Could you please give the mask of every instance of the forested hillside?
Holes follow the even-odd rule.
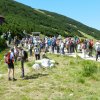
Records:
[[[96,38],[96,39],[100,39],[100,31],[93,28],[91,28],[79,22],[65,16],[55,13],[42,10],[36,9],[34,9],[30,7],[17,2],[13,0],[0,0],[0,14],[4,16],[5,18],[5,23],[1,26],[0,27],[0,34],[9,30],[11,30],[14,36],[15,35],[19,33],[20,35],[24,29],[25,30],[29,33],[33,31],[40,31],[42,34],[50,36],[58,34],[60,34],[64,36],[76,36],[83,37],[83,34],[80,33],[83,32]]]

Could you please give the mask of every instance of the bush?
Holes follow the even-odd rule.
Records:
[[[85,79],[83,77],[79,77],[78,80],[78,82],[84,84],[85,83]]]
[[[85,61],[83,65],[83,75],[87,77],[90,76],[91,76],[95,73],[97,72],[97,65],[94,63],[90,61]]]
[[[6,46],[6,44],[5,39],[0,38],[0,51],[2,51]]]

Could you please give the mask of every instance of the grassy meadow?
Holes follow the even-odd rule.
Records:
[[[7,67],[3,60],[1,61],[0,62],[0,74],[2,75],[0,78],[0,100],[100,100],[100,64],[99,62],[91,61],[86,61],[82,59],[79,57],[76,58],[65,56],[51,54],[47,54],[47,55],[50,59],[54,59],[56,62],[56,63],[55,67],[51,68],[45,69],[36,70],[36,71],[32,69],[32,65],[34,64],[34,57],[30,57],[28,62],[25,63],[25,71],[26,79],[24,79],[24,80],[20,78],[21,72],[20,66],[20,62],[15,63],[15,76],[17,79],[17,81],[8,81],[7,78]],[[2,53],[0,53],[0,57],[3,57],[4,52]]]

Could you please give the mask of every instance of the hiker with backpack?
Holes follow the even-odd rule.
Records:
[[[8,35],[8,40],[9,46],[11,43],[12,37],[11,36],[11,32],[9,30]]]
[[[70,36],[67,42],[68,48],[68,53],[72,53],[72,41]]]
[[[52,46],[52,52],[53,54],[56,46],[56,38],[54,37],[52,37],[51,48]]]
[[[32,52],[33,46],[32,42],[29,42],[28,45],[28,50],[30,54],[30,56],[32,56]]]
[[[48,52],[48,46],[49,48],[48,43],[48,37],[45,37],[44,42],[45,40],[45,53]]]
[[[28,55],[26,51],[22,49],[24,48],[20,47],[19,48],[19,55],[21,63],[21,70],[22,74],[21,72],[21,78],[24,78],[25,77],[24,70],[24,63],[28,57]]]
[[[86,40],[84,40],[81,46],[82,46],[82,49],[83,57],[86,58],[87,49],[87,45]]]
[[[19,56],[19,51],[17,46],[15,44],[14,49],[14,59],[15,63],[17,60],[18,54]]]
[[[98,60],[98,56],[100,56],[100,41],[97,41],[94,46],[95,46],[96,54],[96,62]]]
[[[60,40],[60,54],[64,55],[65,54],[64,49],[64,44],[63,40]]]
[[[89,57],[92,57],[93,47],[94,43],[93,45],[93,40],[91,40],[93,39],[89,40],[89,55],[88,53]]]
[[[16,79],[14,77],[14,52],[12,48],[10,51],[11,52],[8,52],[5,56],[5,62],[8,66],[8,80],[11,81],[11,80],[15,81]],[[12,79],[10,76],[12,70]]]
[[[39,60],[40,58],[40,49],[37,44],[36,46],[35,44],[34,51],[34,55],[36,60]]]
[[[60,53],[60,39],[58,38],[57,37],[56,41],[57,53]]]
[[[18,44],[19,41],[17,36],[15,36],[14,39],[14,45],[18,46],[19,42]]]

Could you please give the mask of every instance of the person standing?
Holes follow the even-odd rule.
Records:
[[[30,41],[28,44],[28,48],[30,55],[31,57],[32,55],[32,53],[33,45]]]
[[[34,48],[35,59],[38,60],[40,59],[40,48],[36,45]]]
[[[93,47],[94,43],[93,45],[93,40],[89,40],[89,57],[92,57]]]
[[[15,81],[16,79],[14,77],[14,53],[12,48],[9,53],[8,51],[8,53],[5,55],[5,63],[7,63],[8,67],[8,80],[10,81],[11,80]],[[12,70],[12,80],[10,76],[11,72]]]
[[[19,47],[19,55],[21,63],[21,78],[24,78],[25,76],[24,72],[24,68],[25,56],[23,48]]]
[[[56,41],[57,53],[61,52],[60,51],[60,47],[59,49],[60,42],[59,44],[60,40],[61,39],[56,39]]]
[[[60,54],[64,55],[65,54],[64,49],[64,43],[61,39],[60,48]]]
[[[8,33],[8,43],[11,44],[11,39],[12,41],[10,30]]]
[[[52,52],[53,54],[56,46],[56,38],[54,37],[52,37],[51,48],[52,46]]]
[[[94,46],[95,46],[96,54],[96,62],[98,60],[98,56],[100,56],[100,41],[97,41]]]
[[[84,40],[81,46],[82,46],[82,49],[83,57],[86,58],[86,54],[87,46],[86,41]]]
[[[14,60],[16,63],[17,59],[19,52],[17,46],[15,44],[14,49]]]

